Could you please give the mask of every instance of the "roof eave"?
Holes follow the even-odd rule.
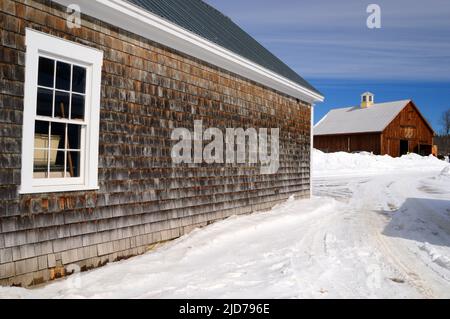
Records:
[[[380,134],[383,132],[379,130],[375,130],[377,131],[370,131],[352,132],[347,132],[329,133],[314,133],[314,136],[327,136],[344,135],[349,135],[366,134]]]
[[[243,57],[197,35],[177,25],[154,14],[123,0],[53,0],[65,6],[75,3],[79,4],[83,14],[89,15],[116,26],[189,55],[227,70],[276,90],[309,103],[323,102],[325,97]]]
[[[392,122],[404,109],[408,104],[412,102],[412,100],[405,100],[404,103],[403,107],[391,117],[391,118],[384,126],[382,130],[383,133],[384,131]]]
[[[436,135],[436,133],[433,128],[429,122],[424,116],[421,112],[420,110],[414,102],[415,101],[411,100],[408,102],[411,103],[423,120],[433,133],[433,135]]]

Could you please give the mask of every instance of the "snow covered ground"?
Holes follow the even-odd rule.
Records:
[[[0,298],[217,298],[367,298],[450,298],[450,164],[433,158],[410,155],[395,159],[385,156],[340,153],[328,154],[314,151],[314,197],[309,200],[290,200],[267,212],[231,218],[197,230],[188,235],[161,246],[152,252],[61,280],[36,289],[0,288]]]

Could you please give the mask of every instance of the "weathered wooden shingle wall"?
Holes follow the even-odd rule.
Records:
[[[0,137],[1,143],[0,166],[0,283],[28,285],[64,275],[64,267],[75,262],[84,269],[101,265],[107,262],[142,253],[153,243],[178,237],[193,228],[235,214],[247,213],[268,208],[291,195],[309,196],[310,110],[309,105],[197,60],[90,18],[83,17],[83,27],[79,29],[67,29],[65,22],[65,8],[48,1],[2,0],[0,4],[1,45],[0,50]],[[98,191],[58,193],[19,196],[17,191],[20,184],[21,148],[25,56],[25,27],[30,27],[53,35],[104,50],[102,85]],[[202,119],[205,127],[280,127],[280,168],[277,174],[260,176],[258,167],[247,165],[206,165],[187,167],[173,167],[170,157],[170,133],[174,127],[192,128],[194,119]]]

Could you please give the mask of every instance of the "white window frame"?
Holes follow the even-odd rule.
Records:
[[[99,131],[101,75],[103,56],[102,51],[27,28],[26,33],[26,55],[24,101],[22,149],[21,182],[19,193],[23,194],[32,193],[55,192],[90,190],[98,189],[98,153]],[[37,108],[38,70],[39,59],[40,55],[82,66],[86,68],[85,116],[84,124],[86,125],[84,134],[82,134],[82,155],[80,161],[80,177],[62,178],[33,178],[33,161],[34,143],[35,121],[40,119],[36,114]]]

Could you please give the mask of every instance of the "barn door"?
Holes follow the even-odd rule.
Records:
[[[432,154],[432,145],[424,144],[419,144],[419,154],[423,156],[427,156],[431,154]]]
[[[400,156],[407,154],[409,150],[409,145],[408,140],[400,140]]]

